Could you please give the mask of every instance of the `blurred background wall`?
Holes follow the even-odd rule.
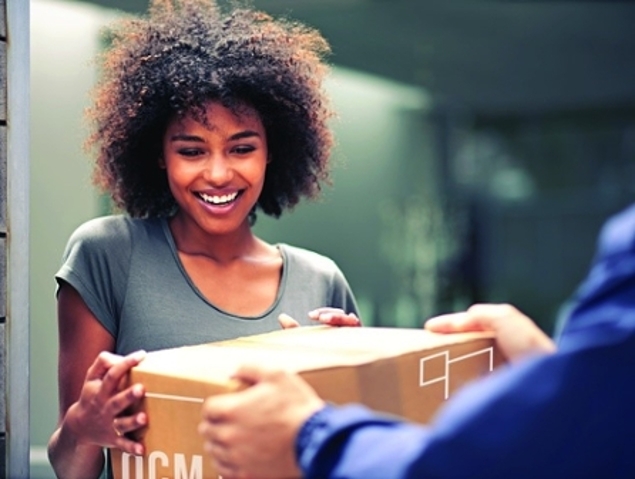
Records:
[[[254,5],[275,15],[287,15],[319,28],[332,45],[334,70],[327,86],[340,116],[333,124],[337,139],[333,183],[316,203],[304,203],[278,221],[259,215],[255,230],[266,239],[305,246],[333,257],[344,271],[359,300],[365,324],[418,328],[429,315],[460,309],[476,301],[501,301],[515,303],[549,333],[553,333],[569,299],[591,262],[597,231],[604,219],[635,199],[635,29],[635,5],[628,2],[564,2],[392,0],[253,0]],[[31,430],[33,479],[53,477],[45,458],[45,444],[55,425],[57,410],[57,334],[53,276],[69,234],[82,222],[107,210],[90,185],[90,162],[80,150],[85,135],[82,116],[96,73],[91,60],[99,48],[99,29],[117,14],[145,12],[147,0],[31,0],[32,97],[31,246]]]
[[[55,477],[49,469],[44,448],[57,420],[57,329],[54,275],[59,266],[62,252],[69,235],[80,223],[98,214],[98,199],[90,184],[90,163],[81,152],[85,131],[82,125],[83,110],[87,105],[87,93],[95,79],[95,71],[91,62],[98,46],[97,32],[100,24],[107,19],[107,12],[90,5],[58,1],[31,1],[31,251],[30,274],[31,320],[31,434],[32,478]]]

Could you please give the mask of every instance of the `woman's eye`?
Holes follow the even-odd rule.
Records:
[[[249,154],[255,150],[255,147],[250,145],[240,145],[242,146],[237,146],[232,149],[232,152],[241,155]]]
[[[193,148],[183,148],[178,150],[178,153],[182,156],[190,157],[194,157],[202,154],[202,150],[201,149]]]

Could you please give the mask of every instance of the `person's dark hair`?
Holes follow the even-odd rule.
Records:
[[[278,218],[284,209],[292,207],[303,197],[315,197],[319,191],[321,183],[329,180],[328,163],[333,140],[328,124],[331,111],[321,84],[328,70],[323,58],[329,53],[329,45],[318,32],[299,23],[273,18],[265,13],[243,8],[222,12],[212,0],[154,0],[147,17],[120,20],[110,31],[111,45],[103,54],[101,79],[94,93],[94,103],[87,113],[94,126],[86,146],[96,150],[95,183],[110,193],[115,204],[135,217],[166,216],[175,212],[176,204],[169,190],[165,170],[160,169],[158,161],[162,152],[162,137],[168,122],[177,115],[192,114],[204,121],[204,103],[215,99],[231,109],[247,104],[259,113],[267,134],[269,161],[263,190],[257,205],[265,213]]]

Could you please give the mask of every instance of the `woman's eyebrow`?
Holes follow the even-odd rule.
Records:
[[[258,137],[262,136],[257,132],[252,130],[244,130],[246,131],[242,131],[230,136],[229,139],[231,141],[247,138],[252,137]]]
[[[181,133],[171,136],[170,141],[174,142],[177,141],[198,142],[204,142],[204,140],[200,137],[195,135],[179,134]]]
[[[178,141],[195,142],[204,142],[203,138],[195,135],[190,135],[178,133],[170,137],[170,141],[174,142]],[[227,140],[232,141],[253,137],[258,137],[262,136],[257,132],[252,130],[245,130],[247,131],[242,131],[230,136]]]

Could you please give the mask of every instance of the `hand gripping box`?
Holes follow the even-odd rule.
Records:
[[[211,460],[204,455],[197,427],[201,419],[201,407],[205,397],[237,390],[237,383],[230,377],[240,365],[247,363],[290,370],[298,373],[326,400],[336,403],[361,402],[378,411],[423,423],[428,421],[440,405],[450,397],[455,390],[466,382],[490,373],[502,360],[491,333],[436,334],[420,329],[390,328],[337,328],[317,326],[298,328],[214,343],[151,352],[130,374],[130,381],[143,383],[147,391],[143,406],[149,417],[149,426],[140,433],[147,452],[142,458],[111,450],[114,479],[219,479]]]

